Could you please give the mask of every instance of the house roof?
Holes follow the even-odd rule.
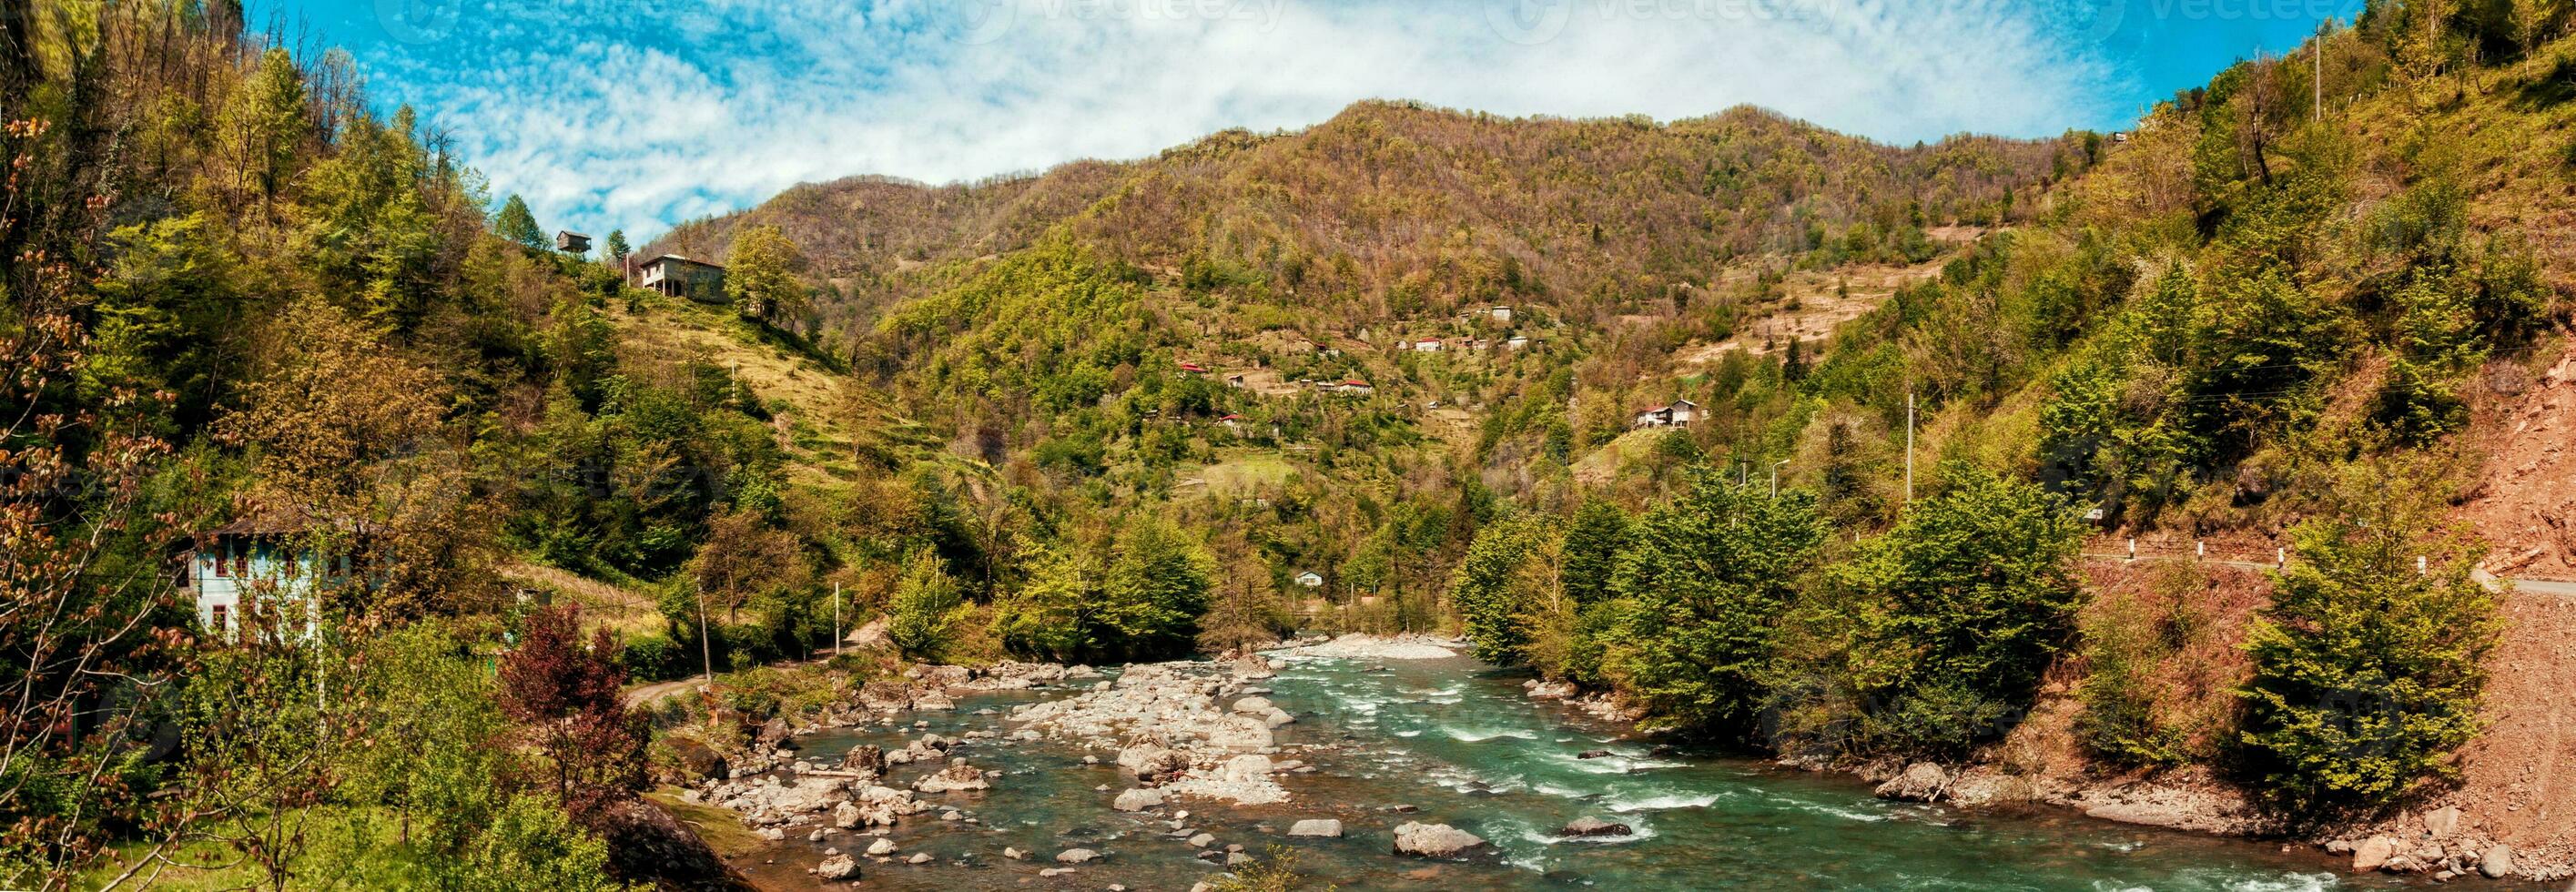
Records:
[[[1355,379],[1347,379],[1341,382],[1341,386],[1350,387],[1367,387],[1372,386],[1367,382]]]
[[[663,254],[644,261],[642,265],[648,266],[668,261],[710,268],[720,270],[725,269],[723,265],[675,254]]]
[[[1246,420],[1245,416],[1235,413],[1228,413],[1220,418],[1221,421],[1235,421]]]
[[[1181,362],[1178,367],[1183,371],[1192,372],[1203,372],[1208,370],[1203,366],[1194,362]]]

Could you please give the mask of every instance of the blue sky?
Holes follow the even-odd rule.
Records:
[[[489,178],[492,195],[523,194],[546,226],[646,236],[681,220],[751,205],[793,184],[872,172],[941,183],[1035,170],[1083,157],[1136,158],[1224,127],[1297,128],[1321,121],[1357,99],[1400,98],[1511,115],[1692,117],[1748,102],[1884,141],[1907,143],[1965,131],[2023,136],[2126,126],[2143,107],[2258,51],[2283,52],[2330,16],[2349,21],[2363,0],[999,0],[252,0],[251,19],[353,53],[378,104],[413,103]]]

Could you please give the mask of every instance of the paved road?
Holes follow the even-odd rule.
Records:
[[[2517,591],[2531,593],[2576,598],[2576,582],[2556,580],[2510,577],[2495,577],[2480,573],[2481,581],[2499,580],[2513,583]],[[2263,570],[2275,569],[2275,565],[2268,562],[2244,561],[2217,559],[2202,559],[2198,562],[2248,569]],[[2133,559],[2124,554],[2084,553],[2084,559],[2108,562],[2127,562]],[[2177,562],[2190,561],[2190,558],[2150,556],[2134,558],[2139,561]]]

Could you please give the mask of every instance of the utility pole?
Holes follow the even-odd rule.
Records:
[[[702,650],[702,659],[704,663],[704,676],[711,686],[712,680],[712,668],[711,645],[709,634],[706,602],[702,588],[697,593],[697,603],[700,623]]]
[[[841,583],[835,582],[833,591],[834,641],[833,652],[835,657],[841,656],[843,636],[841,632]]]
[[[1770,468],[1771,477],[1770,484],[1770,498],[1777,499],[1779,469],[1791,460],[1784,459],[1772,464]]]
[[[1916,415],[1915,394],[1909,391],[1907,401],[1906,455],[1905,478],[1905,502],[1910,505],[1913,498],[1914,486],[1914,431]]]

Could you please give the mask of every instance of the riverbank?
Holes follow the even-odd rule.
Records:
[[[818,889],[863,877],[871,888],[1192,888],[1279,847],[1296,851],[1304,874],[1348,888],[1551,888],[1587,883],[1604,888],[1955,888],[1959,882],[2005,887],[2193,889],[2371,887],[2377,878],[2334,878],[2335,861],[2322,854],[2093,821],[2053,809],[1968,808],[1882,800],[1853,778],[1657,746],[1583,711],[1531,696],[1522,678],[1461,658],[1398,660],[1281,650],[1261,662],[1158,664],[1088,674],[1078,667],[943,668],[870,684],[770,750],[680,794],[741,822],[759,848],[731,855],[768,885],[789,874]],[[1398,854],[1400,837],[1422,846],[1476,840],[1442,855]]]
[[[2576,877],[2576,806],[2566,784],[2576,777],[2575,689],[2565,684],[2564,640],[2576,631],[2576,606],[2509,592],[2503,602],[2511,624],[2490,664],[2493,672],[2484,706],[2487,730],[2457,755],[2460,781],[2434,790],[2404,808],[2339,824],[2294,828],[2203,764],[2147,773],[2109,770],[2085,755],[2074,729],[2081,710],[2072,676],[2054,678],[2010,735],[1967,766],[1862,765],[1855,770],[1891,794],[1981,808],[2039,805],[2066,809],[2095,819],[2251,839],[2284,840],[2333,857],[2347,874],[2403,874],[2438,881],[2484,877],[2557,885]],[[2254,609],[2268,600],[2270,579],[2260,572],[2211,566],[2186,590],[2193,609],[2210,620],[2206,649],[2240,661],[2242,631]],[[2086,568],[2097,589],[2138,592],[2153,583],[2152,571],[2115,564]],[[2199,688],[2204,708],[2225,714],[2244,668],[2230,664]]]

